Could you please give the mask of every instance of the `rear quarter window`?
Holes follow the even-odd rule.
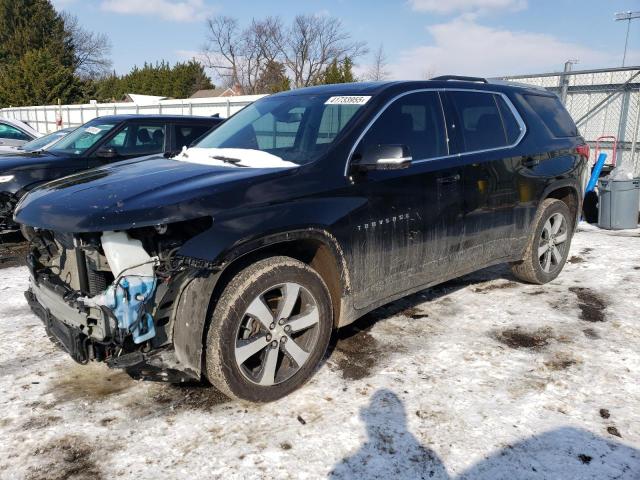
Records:
[[[537,95],[523,95],[531,107],[533,108],[554,137],[562,138],[563,137],[573,137],[578,135],[578,130],[573,120],[557,97]]]

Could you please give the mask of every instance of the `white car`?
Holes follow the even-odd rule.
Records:
[[[19,120],[3,118],[0,118],[0,152],[5,151],[11,151],[14,149],[6,147],[16,147],[42,136],[42,134],[37,131],[25,122]]]
[[[45,135],[30,141],[20,146],[8,147],[9,146],[0,147],[0,156],[14,154],[24,152],[30,152],[46,150],[57,142],[69,133],[76,129],[76,127],[68,127]]]

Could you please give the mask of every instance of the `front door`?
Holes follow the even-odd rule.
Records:
[[[388,298],[434,280],[446,274],[452,265],[447,261],[459,251],[459,236],[462,228],[461,207],[462,182],[460,168],[449,165],[448,156],[447,136],[440,97],[437,92],[425,91],[405,95],[395,100],[378,118],[355,149],[352,159],[358,158],[366,149],[376,145],[407,145],[414,161],[408,168],[400,170],[381,170],[362,173],[352,172],[355,194],[367,200],[351,217],[353,237],[353,287],[356,309],[366,308],[374,303],[381,304]]]
[[[107,139],[95,149],[93,156],[90,160],[90,167],[97,166],[107,163],[111,163],[127,159],[162,153],[165,151],[166,124],[154,122],[131,122],[126,124],[114,135]],[[115,156],[110,158],[101,158],[99,153],[105,149],[110,149],[114,151]]]

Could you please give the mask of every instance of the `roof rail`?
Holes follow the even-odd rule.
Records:
[[[452,75],[445,75],[431,78],[431,80],[450,81],[450,80],[459,81],[477,82],[488,83],[487,79],[479,77],[464,76]]]

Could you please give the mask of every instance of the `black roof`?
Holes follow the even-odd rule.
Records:
[[[544,91],[538,87],[504,81],[490,80],[484,82],[476,81],[442,80],[418,80],[374,82],[360,82],[340,84],[323,85],[301,88],[279,93],[275,96],[292,95],[376,95],[388,90],[409,90],[433,88],[457,88],[498,91],[517,90],[535,92],[539,94]]]
[[[183,122],[194,121],[216,124],[225,120],[219,117],[207,116],[198,116],[153,114],[119,114],[117,115],[113,115],[101,116],[91,120],[89,122],[99,121],[120,122],[130,120],[152,120],[179,121]]]

